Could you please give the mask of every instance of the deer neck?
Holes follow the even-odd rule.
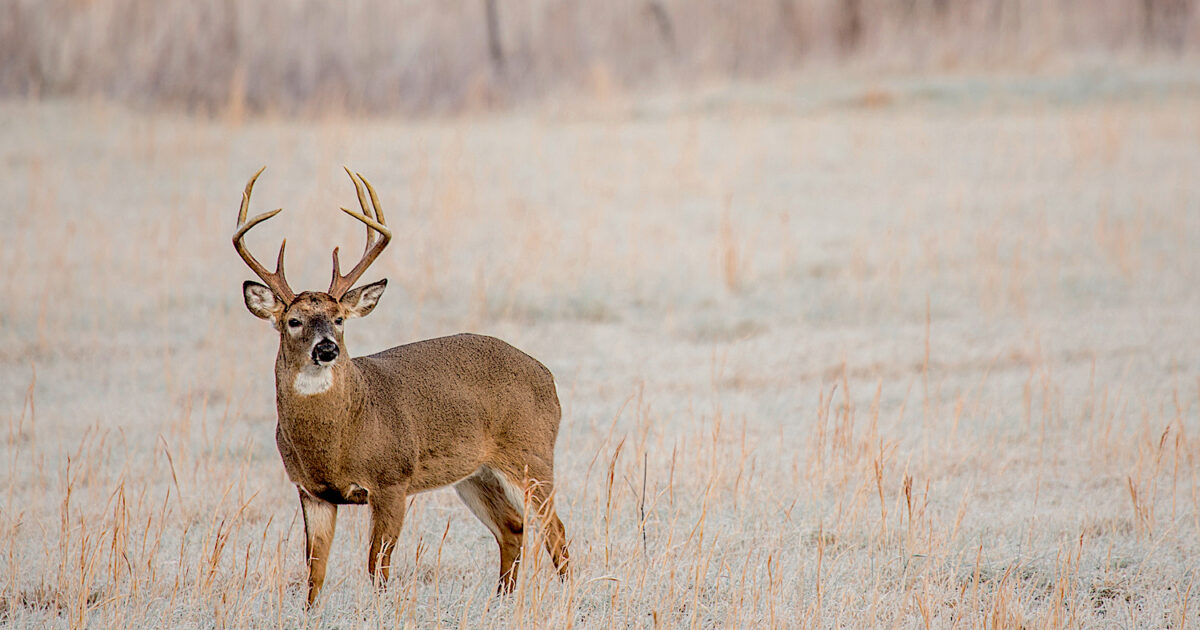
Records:
[[[365,405],[365,389],[361,372],[348,357],[328,367],[320,367],[310,364],[297,367],[285,360],[282,351],[276,359],[276,385],[277,401],[281,423],[353,426],[359,422]]]

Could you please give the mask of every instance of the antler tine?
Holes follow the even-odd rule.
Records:
[[[374,219],[382,225],[386,225],[382,210],[378,200],[377,193],[371,184],[359,173],[357,173],[358,177],[365,185],[369,193],[374,213]]]
[[[385,222],[376,193],[372,185],[360,174],[352,173],[347,167],[346,171],[354,184],[363,212],[360,213],[346,208],[339,208],[344,212],[365,224],[367,228],[367,243],[362,258],[345,276],[341,276],[337,247],[333,252],[333,275],[328,293],[337,300],[347,292],[379,255],[391,240],[392,234]],[[364,185],[370,196],[370,205],[363,190]]]
[[[281,208],[258,215],[247,221],[246,219],[250,198],[254,184],[261,173],[265,170],[265,166],[257,171],[248,182],[243,193],[238,218],[238,227],[232,239],[235,249],[246,264],[263,280],[276,296],[286,302],[291,302],[296,296],[287,283],[284,271],[284,253],[286,245],[286,239],[281,243],[274,273],[268,272],[253,256],[244,245],[244,236],[250,229],[280,213]]]
[[[353,173],[346,166],[342,166],[354,184],[359,203],[365,215],[374,219],[376,212],[372,206],[368,205],[361,181],[361,174]],[[376,238],[369,225],[366,228],[366,240],[364,248],[364,256],[371,247]]]
[[[366,193],[362,192],[362,185],[359,180],[363,176],[351,172],[348,167],[344,166],[342,168],[354,183],[354,191],[359,197],[359,206],[362,210],[362,213],[369,217],[374,218],[371,206],[367,204],[367,198]],[[371,249],[372,241],[374,241],[374,235],[371,231],[371,227],[367,225],[367,240],[366,244],[362,249],[362,253],[366,254]],[[354,178],[356,174],[359,178]]]
[[[265,164],[249,180],[243,192],[241,204],[239,209],[238,224],[239,226],[245,223],[251,192],[256,181],[261,174],[265,169]]]

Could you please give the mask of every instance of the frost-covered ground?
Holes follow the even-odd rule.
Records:
[[[0,104],[3,226],[0,323],[0,626],[181,627],[762,627],[1199,627],[1200,619],[1200,358],[1200,92],[1188,74],[1133,72],[1115,78],[946,78],[928,81],[777,83],[682,97],[637,98],[450,120],[207,121],[79,103]],[[240,282],[251,276],[229,246],[241,187],[262,163],[253,210],[286,209],[249,239],[262,259],[287,235],[292,285],[325,288],[329,248],[361,244],[361,227],[335,209],[355,202],[342,163],[362,172],[375,184],[397,239],[366,277],[393,281],[375,313],[347,327],[356,354],[465,329],[500,336],[542,360],[556,374],[565,411],[558,452],[559,511],[569,530],[576,572],[567,585],[557,582],[543,552],[529,555],[517,594],[494,599],[496,544],[449,489],[414,498],[387,591],[373,592],[365,574],[367,510],[343,507],[322,606],[303,611],[302,524],[274,445],[273,332],[241,305]]]

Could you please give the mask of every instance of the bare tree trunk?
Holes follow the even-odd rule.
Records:
[[[808,44],[806,29],[806,16],[801,14],[794,4],[794,0],[778,0],[778,7],[779,21],[791,44],[792,52],[799,56],[807,50]]]
[[[500,75],[504,73],[505,65],[505,58],[500,36],[497,0],[484,0],[488,48],[493,69],[495,74]]]
[[[839,17],[838,32],[838,40],[841,50],[845,53],[852,52],[858,48],[862,34],[862,13],[861,0],[843,0]]]
[[[673,24],[669,15],[662,3],[658,0],[651,0],[647,5],[647,10],[658,32],[661,39],[668,50],[674,55],[676,48],[675,37]]]

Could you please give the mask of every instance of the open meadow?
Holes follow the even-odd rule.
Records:
[[[0,102],[0,205],[6,236],[0,259],[0,627],[189,628],[627,628],[1200,628],[1200,83],[1193,69],[1150,67],[1040,74],[867,79],[791,78],[677,94],[603,94],[597,101],[432,118],[215,116],[146,112],[84,99]],[[572,546],[574,575],[561,584],[536,538],[530,537],[516,594],[495,598],[495,541],[448,488],[413,497],[386,591],[372,590],[366,570],[368,510],[343,506],[325,590],[315,610],[304,612],[303,522],[274,443],[273,362],[279,336],[244,308],[240,282],[253,277],[230,246],[242,186],[265,163],[250,211],[285,210],[247,238],[262,261],[287,237],[289,278],[296,289],[325,288],[331,247],[357,252],[362,226],[336,210],[356,202],[342,165],[362,172],[377,188],[396,239],[363,279],[392,282],[372,316],[346,325],[353,354],[465,330],[500,336],[553,370],[564,409],[557,450],[557,504]]]

